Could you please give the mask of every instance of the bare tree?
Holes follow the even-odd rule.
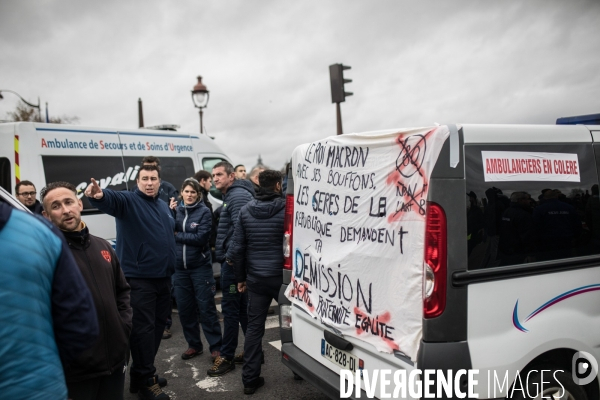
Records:
[[[34,108],[29,106],[20,101],[14,111],[5,113],[9,121],[14,121],[45,122],[45,120],[40,118],[38,111]],[[61,124],[70,124],[79,122],[79,117],[75,116],[71,117],[63,115],[58,117],[50,117],[49,120],[50,123]]]

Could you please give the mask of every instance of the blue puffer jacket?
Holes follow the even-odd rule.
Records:
[[[255,194],[254,189],[250,181],[240,179],[235,181],[228,189],[223,199],[222,210],[219,219],[215,249],[217,261],[221,263],[225,261],[228,250],[230,240],[233,235],[235,225],[238,219],[238,214],[241,208],[254,198]]]
[[[242,208],[239,214],[239,218],[228,253],[228,258],[234,262],[236,281],[243,282],[247,278],[258,280],[262,278],[281,276],[283,264],[283,229],[285,209],[285,201],[279,193],[269,192],[271,193],[260,193],[257,197]]]
[[[201,201],[189,206],[181,205],[177,207],[175,232],[176,232],[175,238],[177,249],[177,260],[176,269],[195,269],[203,267],[212,268],[211,263],[209,242],[212,224],[212,217],[210,209]]]
[[[62,362],[67,364],[83,351],[94,343],[98,334],[98,323],[92,298],[66,243],[57,236],[58,231],[40,220],[21,211],[13,210],[6,203],[0,203],[0,247],[2,254],[0,265],[0,376],[0,399],[67,399],[67,392]]]

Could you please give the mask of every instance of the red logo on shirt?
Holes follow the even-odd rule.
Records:
[[[101,253],[104,258],[109,262],[111,262],[111,256],[109,251],[105,250],[101,250]]]

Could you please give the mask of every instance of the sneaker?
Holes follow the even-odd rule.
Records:
[[[214,363],[214,362],[220,355],[220,351],[216,350],[211,352],[211,359],[213,363]]]
[[[233,361],[230,361],[220,356],[218,356],[215,361],[212,367],[207,371],[207,375],[212,377],[216,377],[221,376],[235,369],[235,365]]]
[[[134,379],[130,379],[130,385],[129,389],[130,393],[138,393],[139,389],[139,383],[138,381]],[[167,379],[162,377],[158,377],[158,375],[155,375],[157,379],[158,383],[160,387],[164,387],[167,386]]]
[[[255,393],[257,389],[263,386],[264,386],[265,381],[263,377],[258,377],[253,383],[253,384],[246,386],[245,384],[244,389],[244,394],[250,395]]]
[[[168,339],[172,337],[172,335],[169,329],[165,329],[163,333],[162,339]]]
[[[144,400],[170,400],[169,396],[163,392],[158,382],[158,378],[156,375],[153,377],[148,379],[145,385],[140,387],[138,394],[138,398]]]
[[[203,354],[203,350],[197,350],[192,348],[188,348],[181,356],[181,357],[183,360],[187,360],[199,355]]]

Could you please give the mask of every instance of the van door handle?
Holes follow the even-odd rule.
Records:
[[[335,347],[341,350],[349,351],[353,349],[353,344],[348,341],[336,335],[329,331],[325,330],[324,333],[324,337],[327,342],[334,347]]]

